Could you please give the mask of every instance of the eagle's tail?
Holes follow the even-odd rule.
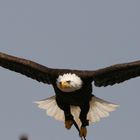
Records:
[[[94,96],[90,102],[90,108],[88,113],[87,118],[88,119],[90,123],[92,123],[100,121],[100,118],[104,118],[109,116],[109,112],[115,111],[118,106],[119,108],[119,105],[103,100]]]
[[[118,105],[111,103],[101,99],[94,96],[93,96],[90,102],[90,107],[89,111],[87,115],[87,120],[89,120],[89,123],[93,123],[99,121],[101,117],[102,118],[107,117],[109,116],[109,112],[111,112],[115,110],[118,106]],[[37,103],[39,108],[44,109],[45,109],[47,114],[50,116],[54,117],[57,120],[64,121],[65,119],[63,110],[61,110],[58,106],[56,102],[56,97],[54,96],[51,97],[40,101],[34,102]],[[80,110],[81,109],[77,106],[71,106],[71,112],[74,117],[74,119],[80,128],[81,125],[81,122],[79,118]]]

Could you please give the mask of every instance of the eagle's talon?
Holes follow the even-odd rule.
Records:
[[[80,137],[84,137],[84,139],[87,135],[87,128],[82,126],[80,129],[80,134],[79,135]]]
[[[66,120],[65,123],[65,128],[70,129],[73,124],[73,121],[71,120]]]

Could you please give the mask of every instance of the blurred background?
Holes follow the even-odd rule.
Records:
[[[85,0],[39,0],[41,1],[33,0],[0,0],[0,51],[2,52],[32,60],[47,66],[55,68],[87,69],[92,70],[112,65],[113,64],[126,62],[140,60],[140,19],[139,15],[140,11],[139,7],[140,3],[138,0],[105,0]],[[59,139],[64,140],[79,139],[78,134],[75,128],[73,128],[69,131],[66,130],[63,123],[57,121],[50,117],[46,116],[45,111],[38,108],[33,102],[54,95],[53,87],[38,82],[21,75],[2,68],[0,68],[0,112],[0,135],[1,139],[10,140],[18,140],[21,134],[27,134],[30,140],[43,140],[48,139],[57,140]],[[140,108],[139,110],[140,102],[139,103],[140,95],[140,78],[136,78],[118,85],[101,88],[93,87],[93,92],[96,96],[120,105],[119,109],[111,114],[109,118],[105,119],[88,127],[88,134],[87,139],[103,140],[106,139],[114,140],[123,139],[131,140],[140,138],[139,132],[140,128]]]

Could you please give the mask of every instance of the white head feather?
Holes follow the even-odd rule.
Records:
[[[82,81],[80,77],[75,74],[68,73],[66,74],[60,75],[58,78],[56,84],[57,82],[57,86],[61,91],[66,92],[72,92],[81,88],[82,86]],[[63,89],[60,87],[60,83],[62,82],[66,82],[69,81],[69,86],[71,87]]]

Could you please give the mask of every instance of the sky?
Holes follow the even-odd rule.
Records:
[[[52,68],[66,68],[86,70],[93,70],[105,67],[114,64],[140,60],[140,20],[139,15],[140,11],[139,7],[140,3],[138,0],[87,0],[33,0],[0,0],[0,52],[2,52],[24,58],[29,59]],[[70,140],[72,139],[79,140],[78,133],[74,127],[69,131],[64,128],[64,124],[46,115],[44,110],[40,110],[33,102],[39,100],[55,95],[53,89],[51,86],[43,84],[11,71],[1,68],[0,69],[0,112],[0,139],[10,140],[8,139],[17,140],[21,134],[27,134],[31,140],[43,140],[47,139],[56,140],[60,139],[63,140]],[[126,140],[140,139],[139,131],[140,129],[140,111],[139,106],[140,92],[140,78],[136,78],[118,85],[110,86],[103,88],[93,87],[93,95],[120,105],[120,107],[107,118],[88,127],[88,134],[87,139],[102,140],[106,139],[111,140],[128,139]]]

